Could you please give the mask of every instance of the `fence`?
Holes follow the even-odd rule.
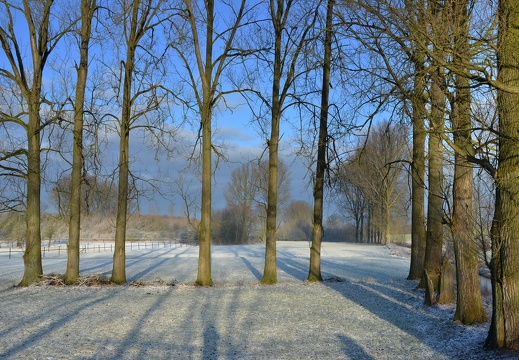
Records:
[[[180,246],[194,246],[191,244],[175,240],[154,240],[152,241],[127,241],[125,246],[126,250],[142,250],[166,248],[170,248]],[[114,241],[95,240],[84,242],[80,243],[80,253],[89,253],[114,252]],[[67,241],[63,240],[54,240],[41,247],[42,258],[51,253],[59,255],[66,254],[67,248]],[[23,255],[25,243],[21,247],[15,242],[0,242],[0,254],[8,254],[9,259],[14,255],[18,253]]]

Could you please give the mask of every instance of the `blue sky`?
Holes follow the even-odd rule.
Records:
[[[257,159],[265,150],[266,140],[260,136],[257,125],[251,122],[251,114],[244,100],[238,94],[225,98],[234,110],[220,108],[214,115],[214,137],[215,143],[224,145],[224,152],[229,161],[220,161],[218,167],[215,171],[213,193],[213,208],[217,209],[225,207],[224,190],[230,178],[231,172],[243,162]],[[185,175],[194,190],[200,184],[195,176],[191,178],[186,170],[187,164],[182,158],[167,159],[159,153],[158,161],[155,151],[143,144],[136,133],[132,133],[130,151],[136,161],[132,165],[132,171],[144,178],[170,177],[174,178],[180,173]],[[289,167],[290,173],[292,198],[296,200],[305,200],[311,202],[312,191],[309,187],[310,180],[304,160],[295,158],[293,138],[297,137],[293,126],[284,121],[282,124],[281,157]],[[51,88],[58,83],[54,67],[75,79],[74,64],[77,59],[77,50],[74,41],[62,41],[52,54],[45,72],[45,93],[52,94]],[[151,199],[142,199],[141,212],[157,212],[166,215],[173,206],[175,215],[181,215],[184,210],[178,197],[172,196],[169,201],[156,196]],[[112,132],[108,137],[108,143],[102,154],[106,173],[114,172],[118,159],[118,136]],[[30,65],[30,51],[28,47],[26,25],[22,16],[19,13],[16,17],[17,34],[22,42],[23,55],[27,57],[24,62]],[[94,43],[91,53],[95,58],[91,63],[101,60],[111,63],[116,54],[107,54],[112,50],[108,47],[101,49]],[[60,173],[57,169],[68,171],[67,167],[58,156],[51,156],[50,179]],[[196,136],[191,129],[187,128],[183,132],[192,144]],[[0,67],[9,69],[10,67],[0,51]],[[95,75],[102,66],[90,68],[90,76]],[[171,195],[171,191],[165,185],[164,192]],[[68,2],[56,2],[56,6],[62,6]],[[73,89],[73,82],[69,82],[67,86]],[[47,185],[43,190],[48,190],[52,185]],[[184,145],[184,150],[188,150],[189,146]],[[47,205],[52,208],[47,197]],[[109,64],[103,71],[109,70]]]

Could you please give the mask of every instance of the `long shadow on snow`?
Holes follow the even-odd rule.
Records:
[[[140,342],[145,341],[153,344],[154,348],[162,349],[170,345],[153,338],[144,340],[139,338],[139,334],[141,330],[146,324],[147,320],[151,318],[154,312],[163,311],[162,307],[164,303],[172,294],[174,288],[170,287],[168,290],[158,296],[152,305],[147,308],[136,322],[132,329],[128,333],[128,334],[115,351],[114,359],[123,359],[129,357],[124,354],[137,345],[138,349],[139,355],[133,358],[144,359],[147,357],[145,351],[146,351],[144,346],[138,346]]]
[[[69,322],[73,322],[75,318],[80,317],[81,312],[87,309],[114,297],[113,293],[100,298],[91,300],[81,305],[77,306],[77,301],[67,303],[67,305],[61,304],[45,312],[42,312],[40,316],[29,319],[32,322],[38,322],[39,317],[45,319],[51,318],[48,312],[53,311],[59,314],[54,320],[29,336],[10,347],[6,347],[2,353],[0,353],[0,358],[6,358],[10,356],[14,356],[19,352],[31,347],[37,342],[44,341],[45,336],[54,331],[64,326]],[[22,324],[14,325],[17,329],[21,326],[28,326],[26,322]],[[86,295],[81,298],[84,299],[90,297]],[[6,331],[13,331],[12,327]],[[4,331],[0,336],[4,334]]]
[[[339,335],[339,340],[343,345],[342,350],[349,358],[353,359],[357,359],[370,360],[374,358],[367,353],[364,349],[353,340],[348,337],[344,335]]]
[[[172,257],[166,257],[159,261],[152,262],[152,265],[141,271],[129,277],[129,281],[139,280],[147,275],[147,274],[151,273],[165,263],[171,261],[176,258],[180,257],[184,253],[188,252],[189,248],[185,248],[187,249],[178,254]],[[150,258],[145,256],[138,257],[132,258],[132,264],[127,266],[127,271],[131,272],[132,266],[138,267],[139,263],[143,262],[146,263]],[[161,254],[165,255],[174,250],[169,251]],[[160,253],[158,256],[152,258],[160,258]]]
[[[242,256],[240,256],[240,258],[247,267],[256,278],[258,281],[261,280],[262,276],[261,272],[255,268],[253,264],[246,258]]]
[[[415,303],[416,299],[409,300],[413,295],[395,286],[368,281],[360,281],[344,279],[338,282],[323,282],[330,288],[338,292],[345,298],[352,301],[377,316],[417,339],[437,353],[448,357],[452,355],[449,350],[454,344],[445,345],[445,332],[456,334],[461,328],[450,319],[441,318],[421,311],[410,303]],[[460,343],[458,350],[464,353],[465,358],[478,359],[472,356],[475,352],[481,352],[481,349],[466,348],[466,344]],[[424,328],[418,330],[415,324],[426,324]],[[443,332],[443,335],[435,336],[439,332]],[[437,326],[441,325],[441,331]],[[369,296],[364,295],[369,292]]]

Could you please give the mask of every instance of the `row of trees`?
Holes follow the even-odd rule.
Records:
[[[407,212],[409,196],[408,175],[406,170],[410,153],[408,143],[409,134],[406,127],[402,124],[393,125],[389,123],[380,123],[373,128],[367,138],[360,138],[360,144],[352,152],[347,160],[340,165],[334,179],[334,194],[335,202],[343,214],[353,221],[355,228],[355,242],[373,242],[385,244],[392,242],[391,236],[395,231],[398,224],[403,225],[407,223],[408,216]]]
[[[201,169],[201,215],[198,225],[200,251],[197,284],[212,285],[210,255],[211,233],[211,179],[213,172],[213,152],[220,153],[212,140],[212,116],[226,95],[240,91],[254,109],[260,131],[264,133],[268,151],[268,179],[263,179],[267,252],[264,283],[276,282],[275,237],[277,222],[280,124],[284,113],[303,98],[292,90],[307,71],[300,63],[305,51],[318,44],[320,1],[312,8],[300,2],[227,3],[153,0],[108,2],[82,1],[80,6],[71,8],[68,3],[56,1],[4,1],[0,2],[3,8],[0,31],[2,49],[1,92],[3,99],[1,119],[3,136],[1,161],[4,209],[25,210],[27,223],[24,277],[20,284],[29,285],[41,276],[41,193],[46,167],[57,165],[60,176],[52,194],[59,199],[61,211],[69,216],[69,254],[65,282],[74,283],[79,275],[79,247],[81,214],[97,205],[86,199],[92,191],[84,185],[98,177],[103,161],[100,150],[103,141],[116,134],[119,140],[118,164],[112,174],[118,189],[107,206],[115,209],[115,246],[112,281],[118,283],[126,282],[124,248],[130,199],[134,197],[139,177],[131,171],[130,133],[140,132],[148,141],[171,155],[183,145],[173,146],[175,131],[190,121],[198,135],[191,158]],[[273,75],[271,84],[258,74],[271,66]],[[52,159],[67,163],[69,167],[54,164]],[[272,121],[262,121],[268,112]],[[285,28],[293,28],[291,35],[285,32]],[[262,36],[256,36],[258,28]]]
[[[372,55],[370,64],[360,63],[358,67],[369,71],[375,82],[384,83],[382,92],[379,87],[368,90],[380,108],[392,99],[400,110],[409,115],[413,129],[412,178],[412,257],[409,279],[419,279],[432,291],[439,291],[445,223],[449,225],[453,241],[456,266],[457,294],[455,319],[467,324],[485,320],[479,286],[477,237],[490,237],[492,245],[490,265],[493,288],[493,313],[487,346],[519,349],[519,328],[515,325],[519,310],[517,300],[519,293],[517,247],[517,178],[513,169],[516,165],[517,138],[514,132],[517,128],[517,30],[514,24],[518,15],[517,2],[505,0],[494,3],[482,1],[419,1],[365,1],[356,3],[354,14],[344,20],[355,28],[352,35],[363,44],[362,50]],[[494,214],[491,229],[476,228],[475,223],[477,213],[474,208],[474,166],[487,170],[495,188]],[[445,158],[453,159],[452,191],[448,194],[445,185]],[[481,116],[492,114],[493,108],[497,116]],[[451,207],[446,211],[448,199]]]
[[[266,256],[262,283],[276,283],[276,244],[280,198],[280,157],[281,124],[293,117],[300,123],[300,152],[310,159],[314,199],[309,280],[321,280],[320,262],[325,179],[332,169],[353,191],[359,189],[382,242],[389,241],[389,219],[403,191],[392,181],[401,176],[401,159],[369,156],[369,149],[390,144],[404,131],[397,127],[396,134],[376,128],[353,161],[345,161],[338,150],[345,135],[370,126],[377,116],[411,123],[413,144],[411,163],[412,258],[409,279],[419,279],[439,291],[445,223],[449,223],[453,238],[457,279],[457,307],[455,318],[467,324],[485,320],[479,288],[475,223],[473,174],[475,164],[486,170],[495,184],[495,210],[490,235],[492,247],[493,316],[487,345],[519,349],[519,244],[516,163],[519,92],[516,51],[519,34],[514,24],[519,12],[518,0],[500,0],[496,5],[484,1],[426,0],[341,1],[303,0],[238,1],[144,0],[125,1],[82,0],[79,8],[58,0],[1,0],[0,41],[2,48],[0,72],[0,121],[2,133],[0,164],[5,209],[24,207],[27,225],[22,286],[35,282],[42,273],[40,244],[42,168],[57,155],[70,164],[69,247],[66,283],[74,283],[79,275],[79,249],[82,182],[99,169],[98,150],[103,137],[117,135],[119,142],[118,165],[113,173],[118,185],[113,282],[125,283],[125,238],[131,190],[140,177],[131,171],[130,134],[140,131],[150,144],[159,146],[161,156],[178,154],[175,133],[190,121],[197,138],[191,156],[201,173],[201,215],[198,228],[200,246],[197,285],[211,285],[211,189],[215,154],[222,155],[212,138],[214,115],[225,108],[228,95],[239,92],[252,111],[255,127],[263,137],[268,158],[268,178],[264,184]],[[451,198],[452,210],[446,218],[445,149],[450,149],[454,163]],[[351,175],[358,168],[385,170],[357,189]],[[498,122],[484,117],[494,105]],[[25,195],[24,201],[9,195],[19,190]],[[384,163],[383,167],[368,164],[377,161]]]

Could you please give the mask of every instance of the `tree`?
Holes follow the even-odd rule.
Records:
[[[324,191],[325,173],[327,166],[327,158],[326,153],[328,145],[328,122],[329,102],[330,82],[332,42],[332,33],[333,15],[335,0],[328,0],[326,10],[326,21],[324,45],[322,91],[319,124],[319,128],[317,158],[314,187],[314,207],[313,220],[312,243],[310,251],[310,261],[308,281],[322,281],[321,271],[320,267],[321,261],[320,255],[321,251],[321,242],[323,235],[323,213]]]
[[[120,141],[119,146],[118,181],[117,210],[116,218],[115,243],[111,281],[115,283],[126,283],[126,257],[125,253],[126,233],[126,223],[128,216],[128,205],[130,190],[130,167],[129,150],[130,130],[134,127],[143,126],[137,122],[145,118],[148,113],[155,112],[156,117],[164,95],[160,93],[161,85],[153,81],[153,77],[159,58],[150,54],[156,44],[154,36],[155,28],[167,19],[164,6],[166,1],[158,0],[136,0],[131,3],[123,0],[114,11],[114,20],[121,18],[123,29],[123,37],[126,48],[125,58],[122,62],[122,78],[120,82],[122,86],[122,97],[119,122]]]
[[[202,174],[201,220],[199,226],[199,258],[196,284],[203,286],[212,286],[211,263],[211,196],[212,154],[213,150],[212,137],[212,116],[215,108],[226,92],[221,90],[221,79],[223,72],[236,57],[240,57],[245,53],[234,48],[236,34],[241,26],[246,14],[246,0],[241,0],[236,8],[224,2],[220,5],[227,7],[233,15],[230,19],[225,18],[225,23],[229,22],[230,26],[219,29],[215,20],[215,0],[208,0],[194,3],[190,0],[183,0],[182,19],[180,23],[172,22],[172,27],[181,37],[180,41],[170,44],[176,51],[187,72],[187,84],[194,93],[195,103],[191,104],[190,100],[183,101],[189,109],[194,108],[200,119]],[[215,53],[217,43],[222,46],[219,54]],[[200,22],[204,26],[203,30],[199,29]]]
[[[231,174],[231,179],[227,187],[224,195],[227,203],[225,208],[234,215],[236,230],[234,238],[234,243],[247,243],[251,235],[257,215],[255,211],[255,200],[257,197],[259,189],[258,184],[259,179],[256,175],[260,173],[253,168],[253,163],[248,162],[235,169]]]
[[[9,68],[0,68],[0,77],[12,87],[18,102],[10,105],[10,109],[2,110],[0,121],[4,124],[8,123],[23,130],[25,137],[26,148],[17,144],[15,148],[3,151],[0,160],[12,164],[2,165],[1,169],[9,174],[26,179],[25,207],[26,221],[26,247],[24,255],[24,274],[19,286],[27,286],[37,281],[42,274],[41,243],[41,154],[42,150],[41,141],[43,132],[53,121],[59,113],[45,97],[43,90],[44,85],[43,74],[50,55],[64,35],[74,26],[73,22],[54,22],[56,2],[52,0],[43,0],[36,5],[28,0],[15,3],[3,0],[0,4],[4,9],[2,16],[3,23],[0,27],[0,43]],[[27,44],[18,30],[19,23],[15,24],[15,20],[23,19],[28,38]],[[30,52],[30,62],[25,56],[25,46]],[[13,162],[23,165],[11,167]],[[26,159],[18,162],[22,158]]]
[[[348,212],[355,222],[357,235],[356,240],[361,241],[363,237],[362,231],[365,221],[367,224],[367,241],[387,243],[391,241],[391,224],[396,223],[399,217],[405,216],[405,203],[408,196],[404,168],[404,164],[408,162],[408,154],[407,141],[408,133],[406,127],[400,124],[380,123],[369,132],[366,139],[359,141],[358,147],[354,150],[347,161],[340,165],[335,180],[336,184],[337,200],[341,207]]]
[[[499,131],[498,138],[499,142],[498,169],[496,177],[496,193],[495,210],[492,228],[492,254],[491,267],[493,302],[493,311],[491,323],[486,343],[488,347],[519,350],[519,204],[518,200],[519,192],[519,178],[516,173],[519,168],[519,148],[517,144],[517,134],[519,130],[519,93],[510,90],[519,88],[519,61],[516,55],[519,44],[519,29],[516,25],[519,20],[519,1],[513,0],[501,0],[498,5],[498,19],[497,66],[498,70],[497,81],[503,87],[498,87],[497,102],[499,117]]]
[[[342,165],[337,172],[335,182],[336,186],[335,193],[335,202],[340,209],[344,211],[348,218],[352,218],[355,224],[355,242],[363,242],[366,240],[364,234],[364,221],[367,214],[369,200],[368,200],[363,182],[364,175],[361,170],[362,166],[354,159]]]
[[[454,157],[453,206],[451,223],[456,261],[457,294],[455,320],[468,324],[486,321],[480,289],[478,256],[475,235],[475,229],[473,199],[474,194],[473,165],[469,162],[469,157],[475,157],[475,151],[472,144],[471,101],[470,79],[462,74],[455,74],[455,81],[456,94],[453,101],[451,118],[454,138],[454,146],[461,151],[455,151]],[[458,63],[462,66],[470,63],[469,24],[469,0],[462,1],[452,1],[452,10],[453,32],[451,36],[453,40],[453,61]],[[462,151],[470,155],[467,157]]]
[[[372,214],[372,224],[380,234],[382,244],[391,243],[391,225],[392,214],[405,199],[407,188],[405,184],[403,168],[408,159],[407,142],[408,133],[405,126],[398,124],[381,123],[374,128],[362,148],[358,149],[356,156],[364,180],[361,185],[371,204]]]
[[[81,214],[81,190],[83,166],[83,125],[85,94],[88,70],[89,54],[89,47],[91,35],[92,20],[97,6],[95,0],[81,0],[80,56],[79,63],[77,67],[77,77],[75,103],[74,102],[73,158],[70,193],[69,234],[69,238],[67,250],[67,267],[65,275],[65,283],[72,284],[76,282],[79,275],[79,253]]]
[[[404,122],[408,117],[413,125],[413,155],[411,160],[412,180],[412,237],[413,241],[412,254],[413,277],[421,277],[425,250],[424,187],[425,167],[425,137],[426,99],[425,95],[427,75],[426,67],[427,55],[422,44],[426,43],[430,37],[427,31],[425,8],[425,2],[421,0],[389,1],[366,1],[342,3],[338,14],[348,40],[342,47],[349,50],[343,53],[342,59],[343,76],[341,80],[347,84],[347,90],[353,100],[350,112],[357,118],[366,120],[349,125],[351,129],[371,127],[375,118],[382,113],[391,115],[390,122]],[[371,209],[368,213],[368,224],[377,222],[376,209]],[[371,231],[368,227],[368,238],[371,238]]]
[[[279,228],[279,237],[284,240],[293,241],[312,241],[313,226],[312,222],[313,216],[313,207],[308,202],[301,200],[294,200],[290,202],[282,212],[282,222]]]
[[[429,125],[428,156],[428,180],[427,217],[426,250],[425,255],[424,268],[432,282],[437,291],[441,268],[443,240],[443,211],[444,195],[443,182],[444,178],[443,167],[443,146],[442,139],[444,130],[445,112],[445,71],[442,61],[433,61],[429,71],[431,79],[429,99],[430,103],[430,110],[428,115]],[[446,40],[445,17],[441,2],[436,0],[428,3],[427,20],[431,28],[431,36],[434,40],[434,58],[442,59],[445,55],[442,50]],[[425,275],[421,284],[425,286]]]
[[[98,177],[86,175],[81,177],[81,190],[80,199],[81,215],[88,216],[96,214],[107,216],[112,216],[116,214],[117,208],[117,190],[110,180],[103,180]],[[71,176],[64,176],[57,181],[50,195],[53,202],[58,210],[60,216],[70,218],[71,186]],[[136,190],[133,186],[130,190],[130,198],[134,197]],[[130,201],[130,208],[137,206]]]
[[[426,46],[425,31],[416,31],[416,35],[411,39],[413,52],[412,61],[414,67],[413,86],[411,94],[412,112],[411,116],[413,141],[411,169],[411,254],[410,269],[408,279],[413,280],[420,279],[423,274],[426,245],[425,212],[425,142],[426,138],[425,123],[425,86],[426,82],[425,59],[426,56],[425,51]],[[415,29],[426,29],[425,16],[425,0],[419,0],[417,1],[407,1],[406,8],[410,15],[410,21],[416,23]]]
[[[270,0],[269,7],[270,20],[273,28],[274,46],[272,84],[272,89],[269,106],[271,110],[269,138],[267,142],[269,155],[269,170],[268,193],[266,227],[266,246],[264,272],[260,283],[267,284],[277,283],[276,251],[276,239],[278,200],[278,178],[279,156],[280,126],[283,113],[290,104],[286,103],[291,95],[291,91],[297,80],[304,72],[297,71],[297,65],[303,53],[304,47],[308,40],[307,36],[314,25],[317,17],[317,9],[319,4],[309,4],[305,1],[304,7],[297,8],[298,1],[286,0]],[[288,28],[292,29],[290,33],[285,33]],[[301,26],[296,26],[297,22]]]

